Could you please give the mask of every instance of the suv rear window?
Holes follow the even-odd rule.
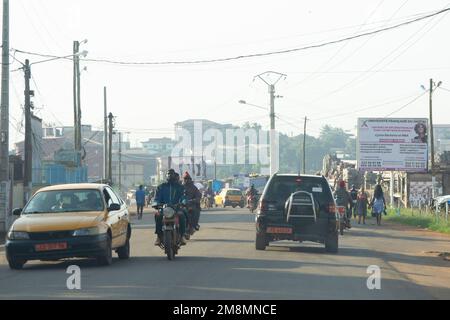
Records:
[[[321,177],[285,176],[276,176],[273,177],[264,194],[264,200],[271,202],[276,202],[278,208],[284,207],[285,203],[291,194],[298,191],[305,191],[313,194],[314,198],[319,204],[320,206],[329,204],[333,199],[328,183],[325,178]]]
[[[242,195],[242,193],[238,190],[228,190],[227,194],[230,195]]]

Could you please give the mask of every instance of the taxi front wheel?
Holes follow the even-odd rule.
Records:
[[[110,235],[108,235],[107,240],[106,248],[105,249],[104,254],[96,258],[99,265],[103,266],[110,265],[112,262],[112,240]]]

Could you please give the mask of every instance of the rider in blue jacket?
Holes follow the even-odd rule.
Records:
[[[179,183],[176,172],[172,169],[168,169],[166,176],[167,181],[158,186],[154,199],[152,206],[155,207],[163,205],[163,204],[174,205],[182,204],[184,201],[184,187]],[[155,217],[155,234],[157,234],[157,238],[155,242],[155,245],[159,246],[163,237],[162,224],[162,220],[163,218],[161,214],[157,214]],[[184,213],[180,210],[179,219],[179,223],[181,236],[181,245],[186,243],[185,233],[186,225],[186,218]]]

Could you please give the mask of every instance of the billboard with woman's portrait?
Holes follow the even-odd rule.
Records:
[[[357,165],[360,170],[365,171],[397,171],[420,172],[426,172],[428,168],[428,120],[424,118],[358,118],[357,148]]]

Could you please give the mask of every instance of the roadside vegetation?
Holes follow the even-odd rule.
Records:
[[[402,208],[400,211],[400,215],[397,214],[395,209],[388,209],[388,215],[383,217],[384,220],[391,222],[407,225],[447,234],[450,234],[450,222],[446,220],[445,216],[445,212],[441,212],[437,219],[436,215],[431,213],[424,210]]]

